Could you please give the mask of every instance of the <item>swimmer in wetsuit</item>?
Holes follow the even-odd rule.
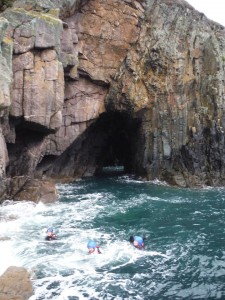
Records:
[[[143,250],[145,246],[144,243],[144,239],[146,239],[139,236],[130,236],[130,239],[129,240],[131,244],[133,244],[134,247],[140,250]]]
[[[95,249],[97,249],[98,254],[101,254],[101,252],[95,241],[90,240],[87,245],[89,255],[90,254],[91,254],[95,252]]]
[[[54,233],[54,229],[51,227],[47,229],[47,237],[46,235],[45,240],[49,241],[57,239],[56,238],[56,234]]]

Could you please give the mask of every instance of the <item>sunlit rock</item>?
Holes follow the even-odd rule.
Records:
[[[3,300],[27,300],[33,295],[33,291],[32,284],[30,278],[30,276],[26,269],[21,267],[9,267],[1,277],[0,275],[0,299]]]

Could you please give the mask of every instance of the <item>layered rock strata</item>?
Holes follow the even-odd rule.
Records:
[[[154,1],[147,10],[146,18],[141,30],[137,44],[130,52],[111,86],[107,99],[108,104],[115,109],[130,109],[137,115],[141,114],[142,123],[139,136],[140,145],[133,160],[133,168],[135,173],[145,174],[149,179],[160,178],[174,184],[185,186],[193,186],[205,184],[210,185],[224,184],[224,51],[224,27],[216,23],[208,21],[204,15],[200,14],[184,1]]]
[[[7,197],[16,199],[31,198],[37,202],[48,194],[46,186],[50,187],[50,194],[55,195],[54,187],[46,181],[53,179],[62,180],[94,175],[107,165],[119,164],[124,166],[126,171],[148,179],[160,179],[179,186],[224,185],[224,163],[225,159],[224,146],[224,83],[225,37],[224,27],[207,19],[204,15],[194,10],[187,2],[180,0],[151,0],[147,1],[113,0],[56,1],[46,0],[17,0],[12,3],[13,7],[6,9],[0,16],[0,120],[0,198]],[[36,193],[38,181],[43,180],[44,193]]]

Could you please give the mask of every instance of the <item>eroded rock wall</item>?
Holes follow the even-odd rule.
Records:
[[[0,198],[5,196],[6,188],[6,167],[8,163],[8,153],[4,136],[5,128],[4,124],[5,124],[4,120],[11,103],[10,96],[11,87],[12,79],[12,40],[6,37],[6,33],[9,23],[4,17],[0,17],[0,121],[1,119],[0,126]]]
[[[58,60],[60,45],[60,40],[63,27],[62,21],[58,17],[59,10],[52,7],[45,7],[41,9],[37,7],[33,7],[31,1],[14,1],[14,7],[3,12],[2,16],[7,20],[8,25],[5,35],[5,40],[13,41],[13,51],[11,54],[11,70],[13,73],[13,80],[8,93],[8,103],[5,99],[6,106],[8,106],[8,126],[5,124],[5,140],[7,144],[9,162],[7,172],[7,176],[10,180],[8,188],[8,193],[14,197],[19,190],[21,190],[28,180],[33,177],[36,166],[45,150],[45,139],[47,134],[54,132],[59,129],[62,123],[62,111],[64,99],[64,73],[62,63]],[[8,62],[10,56],[8,52]]]
[[[94,1],[90,0],[82,5],[81,10],[75,14],[63,20],[67,25],[63,33],[61,41],[61,56],[64,63],[66,81],[65,84],[65,99],[63,113],[63,124],[56,134],[49,136],[48,155],[56,155],[63,154],[63,158],[58,160],[50,171],[51,176],[68,177],[93,175],[98,167],[97,160],[100,155],[104,160],[104,143],[106,132],[99,128],[99,132],[95,129],[88,131],[88,127],[105,111],[105,100],[112,80],[132,45],[137,42],[140,30],[139,23],[139,19],[143,14],[144,10],[142,6],[136,1],[129,2],[125,1]],[[78,66],[74,59],[77,57],[79,61]],[[89,134],[88,143],[86,140]]]
[[[128,54],[125,61],[117,73],[111,86],[107,100],[109,109],[116,109],[131,110],[142,119],[142,127],[139,134],[140,146],[133,161],[133,172],[146,176],[150,179],[159,178],[183,186],[192,186],[204,184],[215,185],[224,183],[224,67],[225,48],[224,29],[221,25],[210,21],[203,15],[194,10],[190,5],[182,1],[152,1],[147,9],[146,18],[142,24],[138,42]]]

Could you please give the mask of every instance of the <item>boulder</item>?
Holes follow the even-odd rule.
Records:
[[[29,273],[28,273],[26,269],[22,267],[9,267],[1,277],[0,275],[0,300],[28,300],[33,294],[32,282],[31,282]]]
[[[14,196],[14,199],[18,201],[24,201],[22,200],[32,201],[38,203],[38,202],[49,203],[55,202],[58,198],[58,194],[54,182],[45,180],[28,180],[24,186],[23,185],[23,190],[18,193]]]

